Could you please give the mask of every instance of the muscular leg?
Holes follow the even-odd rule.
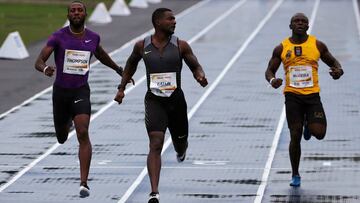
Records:
[[[187,149],[188,145],[188,125],[187,114],[175,117],[173,115],[172,117],[169,121],[169,130],[171,135],[174,148],[177,153],[181,155],[185,153]]]
[[[298,123],[300,124],[292,124],[292,126],[290,129],[290,136],[291,138],[289,146],[289,151],[290,159],[292,170],[292,176],[299,175],[299,166],[301,154],[301,148],[302,128],[302,123]]]
[[[165,134],[161,131],[152,131],[148,133],[148,134],[150,142],[149,147],[150,148],[147,159],[147,167],[150,179],[151,186],[152,192],[154,192],[159,193],[158,188],[160,175],[161,165],[161,153],[163,146]]]
[[[90,142],[88,130],[89,126],[90,116],[87,114],[79,114],[74,117],[74,122],[78,140],[79,144],[79,150],[78,155],[80,163],[80,174],[81,182],[87,182],[89,171],[91,160],[92,153],[92,149],[91,142]]]
[[[292,94],[286,94],[285,97],[286,114],[288,126],[290,131],[290,136],[289,151],[290,159],[292,170],[292,176],[298,176],[299,174],[299,168],[301,153],[301,143],[305,112],[304,107],[304,105],[302,101],[298,96],[291,93]]]
[[[320,96],[314,96],[310,101],[308,105],[307,106],[306,115],[308,123],[308,127],[311,134],[319,140],[321,140],[325,137],[327,125],[326,117],[320,98]]]
[[[179,93],[177,101],[173,104],[173,106],[172,110],[169,114],[169,123],[168,127],[171,135],[174,148],[178,155],[182,155],[186,152],[188,145],[188,124],[187,109],[187,105],[183,94],[181,90]]]

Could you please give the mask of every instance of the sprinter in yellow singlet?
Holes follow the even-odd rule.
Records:
[[[301,181],[299,170],[299,165],[301,153],[301,141],[303,130],[306,141],[312,136],[320,140],[325,137],[327,124],[324,110],[319,95],[320,90],[318,79],[318,62],[319,58],[330,67],[330,74],[335,81],[340,78],[344,73],[339,62],[332,56],[327,47],[323,42],[317,40],[315,36],[306,34],[309,27],[308,18],[302,13],[297,13],[291,19],[289,27],[292,31],[292,36],[282,41],[274,50],[265,73],[266,80],[270,83],[273,88],[279,88],[282,84],[282,79],[274,76],[282,62],[283,63],[285,74],[285,86],[284,91],[285,99],[286,115],[291,138],[289,146],[289,151],[292,170],[292,178],[289,186],[300,187]]]

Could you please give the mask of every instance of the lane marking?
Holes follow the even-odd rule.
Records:
[[[58,143],[56,143],[47,150],[40,156],[27,165],[7,182],[0,187],[0,193],[2,192],[11,185],[15,182],[23,175],[28,171],[58,148],[61,145]],[[25,101],[21,104],[11,109],[5,113],[0,115],[0,119],[27,104],[31,102],[37,98],[48,92],[52,89],[52,86],[48,88],[37,94]],[[111,56],[127,48],[133,44],[137,41],[142,39],[146,36],[152,33],[154,29],[152,29],[147,32],[139,36],[128,42],[118,49],[117,49],[110,53],[110,57]],[[196,4],[180,13],[177,17],[180,18],[209,2],[211,0],[206,0]],[[100,109],[95,114],[91,116],[90,123],[114,104],[117,102],[111,101]],[[136,86],[132,86],[125,91],[125,95],[126,94],[132,91],[136,87],[144,81],[146,77],[145,76],[136,81]],[[76,132],[74,130],[69,133],[68,138],[69,140]],[[91,64],[94,66],[100,63],[98,60]]]
[[[358,36],[360,39],[360,21],[359,8],[357,0],[353,0],[353,5],[354,11],[356,22],[357,27],[358,31]]]
[[[274,5],[270,11],[251,34],[236,53],[225,67],[221,73],[193,107],[188,114],[188,119],[190,120],[194,114],[209,95],[215,88],[219,83],[221,80],[236,61],[242,54],[261,29],[265,24],[271,17],[275,11],[276,11],[283,1],[284,0],[278,0],[276,4]],[[147,174],[147,170],[146,166],[145,166],[137,178],[118,202],[119,203],[125,203],[143,179]],[[165,142],[162,153],[160,154],[163,154],[167,148],[168,148],[171,143],[171,139],[169,137]]]
[[[272,144],[265,167],[263,173],[261,181],[261,184],[259,185],[256,197],[254,201],[254,203],[261,203],[263,198],[267,183],[269,178],[270,172],[275,155],[276,151],[280,138],[281,132],[283,128],[286,116],[285,110],[285,106],[284,104],[282,110],[277,127]],[[310,18],[308,33],[311,33],[315,19],[318,9],[320,2],[320,0],[316,0],[311,14],[311,20]]]

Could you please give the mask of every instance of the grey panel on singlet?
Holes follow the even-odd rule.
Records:
[[[297,12],[303,12],[310,17],[314,1],[286,0],[259,32],[243,53],[190,120],[189,147],[186,160],[180,164],[176,162],[175,153],[171,145],[164,153],[159,188],[162,202],[185,202],[189,203],[222,202],[253,202],[257,194],[281,112],[284,100],[281,88],[277,90],[269,88],[263,76],[274,47],[291,34],[288,24],[292,15]],[[351,1],[336,1],[322,0],[316,18],[313,33],[328,46],[344,67],[345,76],[336,82],[328,76],[326,65],[320,63],[320,76],[321,96],[328,119],[328,133],[324,141],[318,141],[313,138],[307,142],[302,141],[303,153],[300,168],[303,180],[301,188],[294,190],[289,187],[290,165],[288,154],[289,131],[285,122],[262,202],[359,202],[359,136],[358,132],[360,96],[356,78],[359,60],[360,42]],[[8,188],[0,194],[0,202],[117,202],[145,168],[149,144],[144,123],[144,106],[143,101],[147,84],[143,82],[125,96],[123,105],[113,105],[90,123],[90,134],[93,147],[93,156],[89,179],[91,197],[83,199],[78,197],[79,167],[77,155],[78,146],[76,138],[72,138],[35,166]],[[4,137],[0,144],[0,181],[5,182],[24,166],[40,155],[54,143],[50,94],[45,94],[30,104],[0,120],[0,133]],[[203,68],[211,85],[234,55],[277,1],[249,0],[191,45]],[[204,28],[240,1],[231,0],[223,1],[213,0],[177,20],[176,36],[184,40],[190,40]],[[90,83],[92,90],[93,113],[97,112],[114,97],[119,78],[101,65],[96,65],[90,74]],[[184,63],[182,75],[182,86],[190,111],[206,90],[199,86]],[[146,202],[150,188],[149,177],[145,177],[126,202],[135,203]],[[132,46],[113,55],[118,64],[123,64],[132,50]],[[134,77],[137,81],[146,73],[142,61]],[[276,76],[280,77],[284,74],[281,66]]]

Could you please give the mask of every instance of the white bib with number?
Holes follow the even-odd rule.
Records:
[[[313,87],[313,80],[312,67],[310,66],[290,66],[289,69],[289,84],[291,87],[300,88]]]
[[[81,75],[85,75],[89,70],[90,64],[90,58],[91,54],[90,51],[88,51],[70,50],[66,49],[65,51],[64,62],[63,72],[69,74]]]
[[[170,97],[171,95],[177,87],[176,78],[176,72],[170,72],[166,73],[156,73],[150,74],[150,89],[152,93],[158,96],[165,97]]]

